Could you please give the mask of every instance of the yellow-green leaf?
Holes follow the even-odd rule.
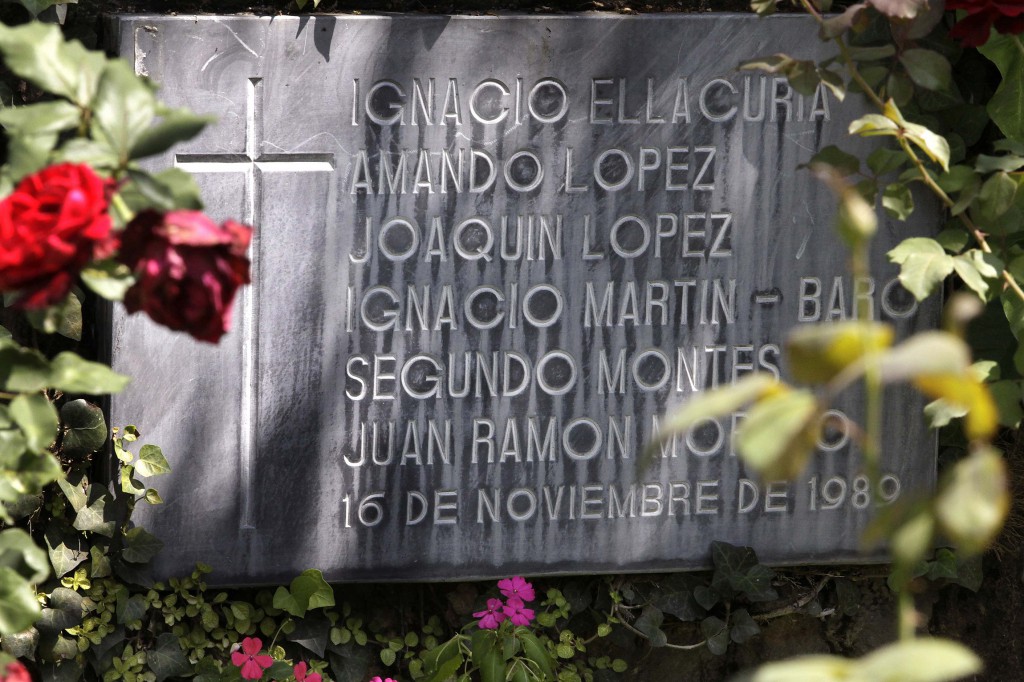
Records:
[[[883,323],[849,321],[845,322],[800,327],[791,332],[786,342],[788,364],[795,379],[806,384],[826,383],[867,353],[882,350],[890,346],[894,336],[893,328]]]
[[[1010,500],[1005,461],[1002,455],[993,448],[984,448],[959,461],[950,472],[935,500],[935,513],[942,529],[961,550],[970,553],[980,552],[987,547],[1000,531],[1009,508]]]
[[[791,390],[761,398],[748,412],[736,433],[738,451],[745,463],[758,472],[767,480],[789,479],[799,474],[804,468],[809,457],[815,446],[819,432],[819,407],[815,396],[807,390]]]

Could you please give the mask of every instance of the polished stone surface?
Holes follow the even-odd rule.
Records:
[[[111,22],[119,51],[158,83],[167,103],[218,115],[220,122],[158,162],[195,172],[213,216],[255,222],[254,285],[236,310],[234,330],[216,348],[164,331],[142,318],[114,314],[112,358],[137,380],[113,402],[113,424],[133,423],[168,455],[175,472],[155,483],[167,504],[145,512],[142,522],[166,542],[159,571],[182,574],[200,560],[215,566],[215,583],[285,582],[307,567],[318,567],[332,580],[407,580],[667,569],[706,566],[712,539],[753,546],[765,562],[815,563],[857,560],[859,534],[869,518],[859,454],[848,438],[833,433],[804,476],[789,484],[756,482],[731,452],[732,417],[680,437],[647,469],[636,463],[657,419],[701,390],[756,370],[786,372],[780,349],[788,329],[807,321],[851,316],[855,294],[869,295],[877,314],[905,335],[937,323],[937,304],[915,311],[883,254],[903,238],[926,229],[882,224],[874,253],[874,282],[855,285],[847,274],[847,253],[833,234],[834,197],[799,167],[824,145],[847,142],[846,127],[865,107],[855,96],[840,104],[830,93],[798,96],[779,78],[734,70],[741,60],[785,50],[807,58],[826,50],[804,18],[713,15],[482,17],[121,17]],[[933,484],[935,443],[910,392],[893,392],[885,409],[884,480],[889,494]],[[859,420],[860,401],[849,398],[839,409]]]

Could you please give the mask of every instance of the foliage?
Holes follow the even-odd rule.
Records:
[[[842,99],[849,90],[864,95],[876,110],[851,123],[849,134],[889,141],[864,160],[837,147],[825,148],[808,165],[839,197],[837,229],[851,250],[853,275],[867,275],[869,242],[877,227],[875,205],[900,222],[911,217],[922,190],[933,195],[948,213],[949,221],[936,238],[908,238],[887,254],[900,268],[900,283],[920,301],[945,289],[961,291],[950,299],[947,331],[922,332],[894,346],[892,330],[861,308],[852,322],[800,328],[790,336],[786,351],[797,385],[754,377],[694,401],[671,421],[676,429],[748,405],[747,417],[736,436],[739,453],[748,466],[770,479],[794,477],[804,469],[818,434],[820,417],[839,393],[856,383],[863,385],[867,397],[860,441],[874,502],[886,503],[879,487],[881,392],[886,383],[909,383],[933,401],[926,411],[935,427],[963,429],[954,439],[960,456],[946,471],[936,491],[880,509],[867,540],[889,542],[894,563],[890,584],[900,595],[900,641],[857,660],[818,656],[767,665],[741,678],[750,681],[869,679],[952,680],[977,671],[981,661],[958,643],[915,637],[918,620],[908,585],[915,576],[927,575],[960,581],[959,563],[947,549],[928,560],[936,541],[953,543],[964,557],[981,552],[997,537],[1009,507],[1006,459],[992,444],[999,427],[1020,427],[1024,321],[1024,193],[1019,191],[1024,175],[1024,82],[1024,45],[1017,34],[1024,30],[1017,7],[988,0],[967,0],[949,5],[965,9],[954,28],[939,4],[913,0],[866,0],[830,16],[831,0],[795,0],[795,4],[817,20],[820,40],[833,42],[838,54],[817,64],[778,53],[740,66],[782,74],[801,93],[823,84]],[[973,363],[963,332],[984,306],[1001,308],[1004,337],[1015,338],[1017,351],[988,359],[986,347],[975,349],[981,360]],[[760,14],[772,14],[782,0],[755,0],[751,7]],[[977,78],[987,59],[1000,78]],[[954,42],[951,36],[980,49],[981,55]]]

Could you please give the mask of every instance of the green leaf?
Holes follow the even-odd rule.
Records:
[[[43,534],[51,564],[54,569],[55,577],[60,578],[75,568],[88,557],[88,552],[85,544],[80,535],[64,528],[60,523],[52,521]]]
[[[880,114],[868,114],[850,123],[848,130],[849,134],[854,135],[859,135],[867,137],[884,135],[895,136],[899,133],[899,126],[892,120]]]
[[[45,91],[68,98],[78,106],[87,107],[95,95],[100,72],[107,61],[102,52],[86,50],[78,40],[65,42],[58,26],[33,22],[13,28],[0,26],[0,49],[3,53],[5,65],[16,74]]]
[[[135,278],[127,266],[112,259],[101,261],[95,261],[85,268],[80,274],[82,280],[88,288],[105,299],[113,301],[122,301],[126,292],[135,282]]]
[[[882,175],[896,171],[908,162],[908,158],[902,150],[893,150],[881,147],[872,152],[867,159],[867,165],[875,175]]]
[[[978,451],[958,462],[948,474],[935,500],[935,514],[944,532],[966,554],[975,554],[985,549],[1001,530],[1010,502],[1005,461],[999,452],[991,448]]]
[[[71,393],[106,394],[120,392],[129,382],[131,378],[114,372],[104,364],[85,360],[68,350],[57,355],[52,362],[49,385],[60,390]]]
[[[150,670],[155,674],[157,682],[162,682],[168,678],[185,676],[194,671],[185,653],[182,649],[177,636],[172,633],[163,633],[157,639],[154,647],[147,652],[146,662]]]
[[[982,184],[975,201],[977,208],[977,218],[981,223],[986,224],[994,221],[1007,212],[1013,205],[1019,184],[1004,171],[998,171],[991,176]]]
[[[971,249],[963,254],[953,257],[954,269],[968,287],[977,293],[982,299],[986,299],[989,293],[990,286],[987,280],[993,280],[998,278],[1003,268],[1002,261],[990,254],[986,254],[979,249]]]
[[[50,373],[50,365],[42,354],[35,350],[24,348],[9,339],[0,341],[0,388],[6,391],[15,392],[32,392],[46,388]]]
[[[660,437],[665,439],[688,429],[703,420],[730,413],[759,398],[782,390],[778,381],[765,374],[751,374],[735,383],[703,393],[689,400],[684,406],[669,417],[663,425]]]
[[[649,640],[649,643],[652,648],[663,647],[667,642],[667,636],[661,628],[664,618],[663,613],[657,608],[651,605],[647,605],[643,610],[641,614],[632,625]]]
[[[150,488],[145,491],[145,500],[151,505],[158,505],[163,503],[163,501],[157,490]]]
[[[61,450],[63,454],[74,457],[78,457],[90,454],[100,449],[106,442],[108,435],[108,431],[102,410],[97,406],[89,403],[82,398],[65,403],[60,410],[60,419],[63,431]]]
[[[785,348],[788,364],[795,379],[803,383],[816,384],[829,382],[867,353],[880,351],[892,345],[894,332],[891,326],[882,323],[849,321],[815,325],[807,325],[794,329],[787,338]]]
[[[139,474],[146,477],[162,475],[170,472],[170,467],[159,446],[153,445],[145,445],[140,449],[139,456],[139,461],[134,465]]]
[[[979,658],[963,645],[951,641],[934,638],[919,638],[894,643],[876,650],[858,661],[856,668],[858,678],[883,682],[942,682],[960,679],[980,671],[982,666]]]
[[[435,673],[441,670],[448,662],[457,658],[461,666],[462,659],[460,645],[460,638],[457,636],[429,650],[422,654],[422,658],[425,667],[425,671],[429,674]]]
[[[944,90],[948,88],[951,82],[952,70],[949,61],[939,53],[931,50],[916,48],[912,48],[902,51],[899,60],[915,84],[929,90]]]
[[[545,680],[555,680],[556,678],[554,671],[555,662],[547,651],[534,634],[527,630],[518,630],[516,635],[522,644],[525,657],[537,665],[543,674]]]
[[[85,613],[85,601],[82,595],[68,588],[58,587],[51,592],[48,598],[48,608],[43,608],[38,626],[42,631],[49,631],[54,634],[82,624]]]
[[[1004,135],[1012,141],[1024,142],[1024,57],[1020,53],[1013,36],[1003,36],[995,34],[980,50],[983,54],[996,64],[1001,73],[1002,77],[999,87],[988,102],[987,110],[993,122],[997,125]]]
[[[732,613],[730,619],[730,629],[729,634],[732,641],[741,644],[747,641],[760,633],[760,628],[750,615],[746,609],[739,609]]]
[[[498,648],[491,648],[479,662],[474,657],[474,663],[478,665],[481,678],[481,682],[504,682],[505,678],[505,665]]]
[[[16,528],[0,531],[0,567],[9,567],[16,571],[31,583],[36,584],[43,582],[50,575],[50,567],[46,554],[24,530]]]
[[[92,486],[93,498],[91,503],[79,510],[72,525],[76,530],[94,532],[107,537],[112,537],[116,526],[116,520],[113,516],[113,499],[105,492],[95,493],[97,486]],[[109,509],[108,503],[112,503]]]
[[[17,424],[24,434],[29,448],[37,452],[46,452],[47,447],[55,440],[58,424],[58,418],[56,410],[46,396],[40,393],[18,395],[11,402],[9,406],[9,413],[12,420]]]
[[[999,413],[999,424],[1009,428],[1016,428],[1024,416],[1021,404],[1022,394],[1020,381],[1005,380],[989,384],[989,388],[996,403]]]
[[[832,167],[842,176],[854,175],[860,171],[860,160],[859,158],[840,149],[834,145],[829,145],[821,150],[813,156],[807,165],[820,164],[824,164]]]
[[[729,633],[729,629],[725,622],[714,616],[710,616],[701,621],[701,630],[705,638],[709,651],[715,655],[723,655],[727,650],[730,637]]]
[[[290,591],[300,604],[305,604],[305,608],[312,609],[330,607],[335,605],[333,590],[323,577],[321,571],[314,569],[308,569],[293,580],[290,586]]]
[[[169,109],[160,112],[162,119],[156,124],[140,133],[129,151],[130,159],[136,159],[159,154],[179,143],[194,138],[206,125],[216,121],[215,117],[197,115],[185,109]]]
[[[54,134],[76,127],[79,123],[80,113],[79,109],[69,102],[61,100],[47,102],[0,109],[0,124],[12,134],[21,136],[36,135],[47,133]]]
[[[145,563],[151,560],[163,548],[163,542],[147,531],[140,527],[136,527],[127,531],[124,535],[125,544],[122,553],[122,557],[125,561],[135,563]]]
[[[910,217],[914,209],[914,199],[908,186],[902,183],[894,183],[887,186],[883,194],[882,200],[882,204],[888,215],[899,220],[905,220]]]
[[[118,158],[121,165],[125,165],[131,157],[130,151],[150,125],[156,113],[156,100],[151,86],[135,74],[126,61],[112,61],[107,64],[101,77],[94,107],[92,137],[110,148]]]
[[[77,341],[81,340],[82,330],[82,308],[81,299],[72,291],[62,302],[43,309],[26,311],[26,318],[34,328],[47,334],[59,334],[67,338]]]
[[[767,480],[777,480],[793,478],[802,472],[810,455],[816,446],[819,430],[819,409],[817,400],[813,393],[803,390],[793,390],[761,399],[750,408],[735,435],[737,449],[745,464],[757,471]]]
[[[947,254],[939,243],[930,238],[917,237],[906,239],[888,253],[889,261],[902,265],[899,277],[901,284],[919,300],[926,298],[954,269],[954,259]]]
[[[757,555],[750,547],[737,547],[725,542],[716,541],[711,544],[711,555],[715,570],[712,577],[711,586],[715,592],[729,598],[741,593],[746,595],[752,601],[769,601],[779,597],[771,585],[771,581],[774,577],[774,571],[758,563]]]
[[[151,176],[163,189],[167,194],[160,200],[165,200],[169,195],[173,207],[200,211],[203,207],[200,191],[192,175],[178,168],[170,168]],[[152,206],[152,201],[143,194],[140,187],[134,183],[129,183],[121,189],[121,196],[129,207],[136,212]]]
[[[0,566],[0,636],[7,636],[21,631],[31,626],[42,613],[35,597],[35,592],[30,583],[13,569],[7,566]]]
[[[287,635],[288,640],[294,642],[307,649],[317,656],[322,658],[325,652],[331,627],[330,621],[326,615],[321,614],[309,614],[296,622],[294,630]],[[395,653],[393,649],[387,648],[393,653]]]
[[[470,649],[471,659],[475,665],[480,666],[485,657],[497,649],[496,632],[492,630],[478,629],[470,636]]]

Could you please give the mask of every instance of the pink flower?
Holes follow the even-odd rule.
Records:
[[[242,642],[240,651],[232,652],[231,659],[233,664],[241,668],[241,676],[245,679],[258,680],[262,677],[264,670],[272,666],[275,660],[269,655],[258,655],[262,647],[262,641],[258,638],[245,637]]]
[[[526,608],[523,600],[516,596],[508,597],[507,603],[504,607],[504,615],[510,619],[513,625],[520,626],[528,626],[533,619],[535,614],[534,610]]]
[[[507,616],[503,610],[504,606],[500,599],[489,599],[487,602],[487,610],[474,613],[474,617],[479,618],[478,628],[482,629],[497,629],[501,622],[505,620]]]
[[[372,678],[369,682],[397,682],[397,680],[393,680],[392,678],[384,678],[382,681],[382,677],[376,676]]]
[[[517,597],[526,602],[532,602],[535,598],[535,592],[532,584],[528,582],[521,576],[512,576],[514,577],[498,581],[498,587],[502,594],[507,598]]]
[[[311,673],[307,674],[307,665],[304,661],[294,666],[293,672],[296,682],[321,682],[321,675],[318,673]]]

